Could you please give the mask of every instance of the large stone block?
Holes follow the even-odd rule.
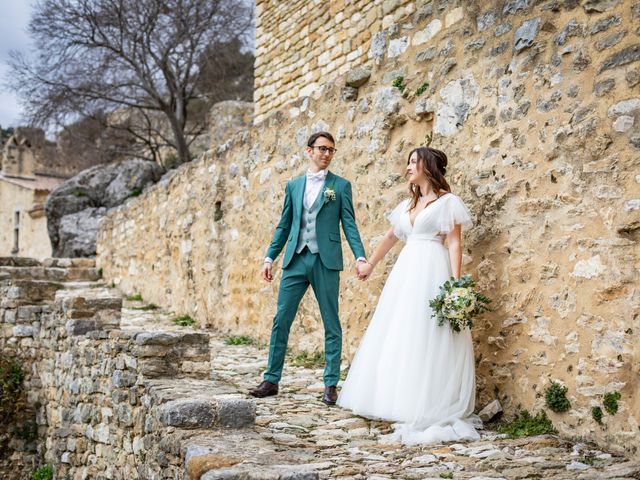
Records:
[[[161,406],[160,415],[159,419],[164,425],[182,428],[209,428],[213,427],[217,419],[216,410],[213,404],[207,400],[188,400],[176,400],[167,402]]]
[[[217,411],[217,418],[218,424],[224,427],[237,428],[252,426],[255,422],[256,416],[256,407],[254,402],[249,400],[237,398],[230,398],[216,397]]]

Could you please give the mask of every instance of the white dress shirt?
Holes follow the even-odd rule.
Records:
[[[314,173],[308,170],[306,176],[306,182],[304,196],[304,206],[308,209],[313,205],[316,200],[319,193],[325,181],[327,173],[327,170],[321,170],[316,173]]]

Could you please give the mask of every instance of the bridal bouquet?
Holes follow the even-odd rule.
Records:
[[[440,292],[437,297],[429,302],[433,315],[438,322],[438,326],[443,326],[446,321],[454,332],[459,332],[464,328],[471,328],[473,324],[473,318],[486,311],[491,300],[477,291],[475,287],[475,283],[470,275],[466,275],[458,279],[452,278],[444,283],[440,288]]]

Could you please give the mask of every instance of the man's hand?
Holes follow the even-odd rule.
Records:
[[[272,267],[272,263],[270,262],[264,262],[261,272],[262,277],[265,281],[270,282],[273,280]]]
[[[373,265],[370,263],[365,261],[357,262],[356,269],[356,274],[359,280],[366,280],[371,274],[373,270]]]

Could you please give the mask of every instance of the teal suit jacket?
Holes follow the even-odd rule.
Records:
[[[339,227],[341,223],[347,241],[355,257],[365,257],[365,253],[357,227],[353,208],[351,184],[347,180],[328,171],[323,188],[320,191],[323,203],[316,219],[316,233],[320,259],[328,270],[343,270],[343,260]],[[287,268],[294,256],[299,234],[303,204],[303,199],[306,181],[306,174],[289,181],[286,186],[284,204],[281,217],[266,256],[274,260],[280,254],[286,242],[287,246],[284,254],[283,268]],[[335,200],[324,199],[324,193],[327,188],[331,188],[335,193]]]

